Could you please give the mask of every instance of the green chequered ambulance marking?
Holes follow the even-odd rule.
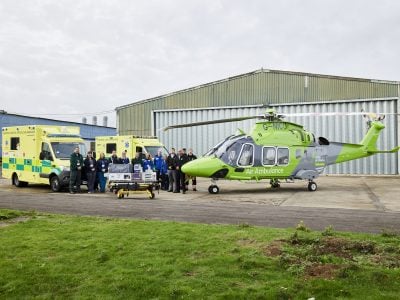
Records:
[[[47,160],[38,160],[19,158],[3,158],[3,169],[13,170],[20,171],[36,173],[42,173],[49,174],[53,171],[58,174],[62,171],[58,168],[54,168],[51,161]]]
[[[32,172],[36,172],[40,173],[41,171],[41,167],[39,166],[32,166]]]
[[[45,160],[43,160],[41,164],[42,164],[43,167],[51,167],[51,161]]]

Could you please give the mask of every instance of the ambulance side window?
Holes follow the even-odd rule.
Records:
[[[106,153],[113,153],[111,152],[116,151],[116,143],[107,143],[106,146]]]
[[[18,137],[11,137],[10,150],[19,150],[20,140],[20,138]]]
[[[42,143],[42,146],[40,156],[40,160],[53,160],[53,157],[52,157],[49,145],[46,143]]]

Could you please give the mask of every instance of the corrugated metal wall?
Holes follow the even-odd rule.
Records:
[[[185,147],[194,149],[195,153],[202,154],[227,136],[233,134],[239,128],[249,132],[255,121],[251,120],[240,122],[218,124],[176,129],[164,132],[160,129],[169,125],[252,115],[258,115],[263,113],[265,109],[259,106],[249,107],[232,107],[205,109],[155,111],[153,116],[154,124],[154,130],[164,144],[169,148],[173,146],[177,148]],[[323,136],[332,141],[354,143],[360,142],[367,130],[365,120],[360,116],[345,116],[329,117],[293,117],[286,120],[304,125],[305,129],[314,133],[316,137]],[[360,112],[362,108],[367,111],[380,112],[397,112],[398,104],[398,98],[382,100],[339,101],[311,104],[275,105],[278,111],[283,113],[316,112]],[[398,174],[398,154],[379,154],[371,157],[331,166],[326,171],[327,173],[342,174]],[[378,141],[378,149],[390,149],[399,144],[397,128],[398,118],[393,115],[388,115],[384,121],[386,128],[382,133]]]
[[[329,101],[339,99],[364,99],[394,97],[399,97],[398,83],[365,79],[348,78],[313,74],[289,72],[273,70],[260,70],[253,72],[195,87],[131,104],[117,108],[117,125],[119,134],[129,134],[150,135],[152,126],[150,117],[153,110],[168,109],[202,108],[211,107],[252,105],[278,103],[293,103]]]
[[[365,121],[362,116],[336,116],[334,117],[293,117],[286,120],[301,124],[308,130],[314,133],[316,137],[321,136],[325,137],[332,141],[352,143],[359,143],[368,130]],[[294,105],[284,105],[276,106],[277,110],[282,113],[319,112],[359,112],[363,109],[372,112],[397,112],[398,104],[398,98],[382,100],[375,101],[371,100],[344,102],[312,104],[304,105],[300,104]],[[370,157],[351,161],[344,163],[331,166],[326,170],[327,173],[336,174],[398,174],[398,154],[379,154]],[[378,149],[386,150],[394,148],[399,144],[398,137],[398,117],[394,115],[387,115],[383,122],[386,127],[382,132],[378,140]]]

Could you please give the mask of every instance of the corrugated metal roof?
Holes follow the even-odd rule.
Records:
[[[295,72],[262,69],[256,71],[232,77],[206,84],[130,104],[116,108],[118,134],[132,134],[147,135],[151,134],[153,111],[158,110],[172,109],[179,110],[193,108],[221,107],[232,106],[245,106],[298,103],[312,103],[324,101],[334,101],[338,99],[353,101],[357,99],[382,99],[399,96],[399,88],[400,82],[390,81],[381,81],[373,79],[364,79]]]
[[[117,129],[114,127],[110,127],[106,126],[83,123],[68,121],[54,119],[39,117],[37,117],[25,115],[10,113],[5,112],[7,111],[1,110],[0,111],[0,115],[3,115],[19,117],[24,118],[29,118],[37,120],[52,121],[57,122],[61,122],[71,124],[71,126],[75,125],[79,126],[83,125],[87,126],[91,126],[95,127],[113,129]]]
[[[295,76],[306,77],[309,81],[308,77],[331,79],[339,80],[363,82],[370,84],[373,83],[380,84],[399,85],[400,81],[391,81],[374,79],[370,79],[351,77],[329,75],[310,73],[279,70],[263,69],[254,71],[234,76],[223,79],[200,85],[158,96],[142,100],[136,102],[121,106],[115,108],[116,111],[132,106],[139,105],[148,102],[166,99],[171,96],[175,96],[182,93],[193,92],[196,90],[206,87],[209,87],[214,85],[218,85],[225,82],[233,81],[238,79],[242,79],[246,77],[261,73],[270,73],[278,75],[290,75]],[[259,88],[259,83],[257,85]]]

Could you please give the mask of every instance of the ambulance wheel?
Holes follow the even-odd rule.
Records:
[[[61,188],[60,180],[59,180],[58,176],[53,176],[52,178],[51,176],[50,182],[51,190],[54,192],[59,192]]]
[[[317,189],[317,184],[315,182],[311,181],[310,181],[308,185],[308,190],[312,192],[316,191]]]
[[[209,193],[212,194],[218,194],[219,192],[219,187],[216,185],[210,185],[208,189]]]
[[[28,182],[20,181],[17,174],[14,174],[12,178],[12,184],[16,186],[17,187],[26,187],[28,184]]]

